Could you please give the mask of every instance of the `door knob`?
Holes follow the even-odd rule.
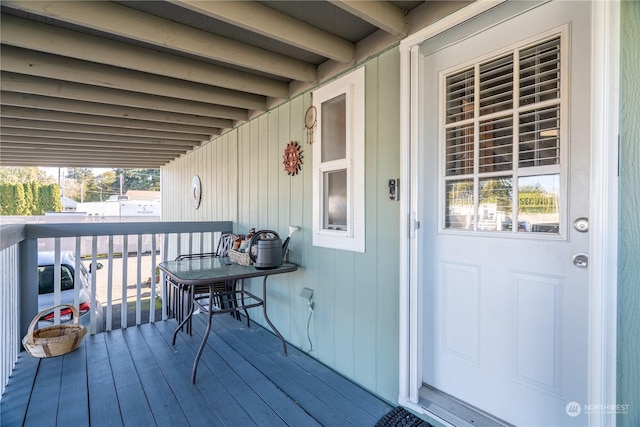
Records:
[[[588,254],[584,253],[578,253],[573,256],[573,264],[579,268],[587,268],[588,264]]]
[[[575,229],[580,232],[584,233],[588,231],[589,229],[589,222],[588,218],[584,217],[580,217],[575,220],[573,224]]]

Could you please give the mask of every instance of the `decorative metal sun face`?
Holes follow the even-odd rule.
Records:
[[[300,146],[297,142],[291,141],[286,147],[284,151],[283,158],[283,163],[285,171],[291,176],[296,175],[301,170],[302,160],[302,151]]]

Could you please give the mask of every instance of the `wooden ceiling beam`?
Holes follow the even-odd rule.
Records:
[[[0,85],[4,91],[17,92],[77,100],[112,104],[138,108],[164,111],[243,121],[248,120],[248,110],[180,99],[175,99],[154,95],[136,94],[126,91],[87,85],[65,81],[60,81],[13,73],[1,72],[0,77]]]
[[[55,111],[40,109],[16,107],[4,105],[0,107],[0,113],[2,117],[2,122],[8,118],[14,119],[35,120],[47,122],[54,122],[85,125],[94,125],[106,127],[127,128],[146,130],[150,131],[175,132],[188,134],[211,135],[220,135],[220,129],[207,127],[193,126],[171,123],[162,123],[143,120],[127,119],[75,113]]]
[[[56,139],[56,138],[67,139],[72,139],[86,141],[91,140],[110,141],[115,143],[138,142],[156,143],[167,142],[174,143],[181,141],[193,146],[198,145],[205,141],[183,140],[178,140],[167,138],[146,137],[125,135],[103,134],[88,133],[68,131],[44,129],[45,130],[31,128],[27,129],[4,127],[0,128],[1,140],[4,140],[10,137],[14,137],[19,136],[31,138],[38,137]]]
[[[111,150],[102,150],[95,148],[85,150],[81,149],[76,149],[64,147],[48,148],[26,148],[14,148],[3,150],[3,156],[22,157],[24,155],[64,154],[68,156],[79,157],[89,156],[100,153],[114,159],[133,159],[137,158],[142,159],[146,158],[150,159],[166,161],[171,160],[176,157],[175,153],[148,152],[137,150],[123,150],[119,151]]]
[[[108,152],[110,150],[124,151],[141,152],[155,152],[163,154],[170,154],[172,155],[184,153],[189,151],[193,148],[182,146],[151,146],[148,144],[134,144],[130,143],[124,144],[113,144],[87,143],[75,141],[58,140],[56,143],[44,142],[37,142],[29,141],[28,143],[20,142],[2,141],[2,150],[7,149],[18,148],[22,149],[41,148],[48,148],[46,149],[56,148],[67,151],[73,151],[81,149],[85,149]]]
[[[354,59],[355,45],[351,42],[292,17],[253,1],[211,1],[189,0],[171,0],[172,3],[199,13],[231,24],[253,32],[343,63],[349,63]]]
[[[110,65],[192,82],[276,98],[287,98],[289,94],[288,83],[191,59],[82,33],[6,15],[2,19],[1,40],[3,44]]]
[[[0,98],[2,105],[9,106],[71,113],[78,113],[118,119],[127,119],[154,122],[160,127],[163,123],[208,128],[216,128],[225,129],[232,128],[233,120],[154,110],[84,101],[38,95],[1,91]]]
[[[4,157],[0,152],[0,166],[9,166],[14,167],[23,166],[30,167],[34,166],[45,167],[72,167],[95,168],[111,168],[115,167],[127,169],[134,169],[138,168],[145,169],[157,169],[171,162],[169,161],[164,161],[144,159],[138,159],[134,160],[126,159],[112,159],[92,157],[86,158],[52,157],[54,156],[42,157]]]
[[[9,46],[3,46],[1,67],[2,71],[72,82],[145,94],[196,101],[232,107],[262,111],[266,110],[266,98],[262,96],[211,86],[115,67]]]
[[[23,148],[13,147],[3,148],[3,155],[7,157],[23,157],[23,154],[28,155],[43,155],[55,153],[66,157],[70,156],[77,157],[83,157],[95,155],[106,156],[115,159],[136,159],[134,158],[160,160],[166,162],[186,153],[186,152],[177,153],[175,152],[147,152],[139,150],[122,150],[117,153],[113,153],[112,150],[95,148],[89,149],[76,149],[69,147],[58,147],[54,148],[48,147],[31,147]]]
[[[135,146],[139,145],[142,148],[146,147],[150,149],[157,148],[175,148],[181,150],[185,149],[189,150],[202,144],[198,142],[188,141],[158,141],[154,140],[150,141],[145,139],[131,140],[118,140],[118,141],[98,139],[85,140],[73,138],[65,138],[16,135],[4,135],[3,133],[0,137],[0,143],[16,143],[27,144],[31,143],[53,145],[59,144],[62,145],[71,145],[69,144],[81,145],[85,144],[91,147],[110,147],[119,146],[119,144],[131,144]]]
[[[33,136],[41,135],[48,131],[56,131],[74,133],[80,133],[84,135],[91,135],[94,137],[98,135],[121,136],[126,136],[170,140],[177,140],[196,141],[209,140],[212,135],[204,134],[197,134],[173,132],[167,132],[155,130],[106,126],[69,123],[54,121],[35,120],[18,118],[9,118],[1,117],[0,122],[3,130],[7,132],[18,130],[30,131]]]
[[[30,155],[39,157],[54,156],[65,158],[88,158],[92,156],[105,157],[115,160],[147,160],[157,162],[159,161],[165,163],[187,153],[161,153],[138,151],[128,151],[128,150],[116,152],[106,150],[102,151],[97,149],[81,150],[66,149],[62,148],[40,148],[36,149],[20,148],[21,149],[13,148],[3,152],[2,154],[5,159],[10,157],[17,158],[23,158]]]
[[[105,154],[104,156],[96,156],[89,153],[60,153],[46,151],[42,153],[36,153],[24,155],[19,153],[8,155],[0,154],[0,165],[5,166],[42,166],[65,167],[102,167],[111,168],[115,167],[124,168],[158,168],[174,160],[173,158],[153,158],[143,155],[117,156]]]
[[[408,27],[406,17],[403,11],[387,1],[372,1],[350,0],[328,0],[334,5],[352,14],[394,36],[399,39],[405,37],[408,32]]]
[[[144,43],[174,50],[193,55],[295,80],[314,82],[317,76],[316,67],[312,64],[236,41],[166,19],[158,17],[115,3],[102,1],[86,2],[62,1],[58,2],[44,1],[17,1],[3,0],[3,6],[29,13],[115,35]]]

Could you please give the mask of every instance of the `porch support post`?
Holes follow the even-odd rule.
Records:
[[[37,239],[33,238],[28,238],[19,243],[19,303],[18,307],[19,311],[20,333],[18,338],[19,342],[27,332],[30,323],[38,312],[38,297],[37,254]]]

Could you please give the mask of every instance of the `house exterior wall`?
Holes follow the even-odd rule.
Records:
[[[162,169],[162,216],[165,221],[231,220],[236,224],[235,232],[246,234],[250,227],[274,229],[285,239],[289,225],[300,226],[302,231],[293,236],[290,246],[290,260],[301,267],[297,273],[269,278],[269,316],[287,341],[307,352],[313,342],[311,355],[389,401],[396,402],[398,393],[399,239],[399,203],[388,199],[387,179],[399,177],[399,51],[396,47],[366,61],[366,133],[365,137],[366,211],[366,253],[359,253],[312,247],[312,153],[304,126],[304,113],[311,103],[311,94],[303,94],[231,131]],[[302,146],[304,159],[301,173],[290,178],[283,169],[282,156],[285,145],[294,140]],[[196,211],[191,207],[190,186],[193,175],[199,175],[202,183],[202,205]],[[314,290],[315,311],[311,316],[307,335],[307,323],[310,314],[306,300],[299,296],[303,286]],[[261,282],[254,280],[248,284],[258,295],[261,291]],[[260,311],[254,311],[250,317],[264,324]]]
[[[633,1],[622,1],[621,6],[621,46],[620,113],[621,117],[620,130],[620,153],[619,220],[620,228],[619,232],[618,307],[618,394],[617,403],[630,405],[628,414],[618,414],[618,427],[640,426],[640,265],[637,261],[640,257],[640,171],[640,67],[640,3]]]
[[[165,221],[231,220],[236,224],[236,232],[245,234],[250,227],[276,229],[284,238],[289,224],[302,226],[302,232],[295,235],[290,246],[290,259],[302,267],[294,274],[269,279],[269,316],[289,342],[306,351],[310,348],[307,332],[308,311],[306,301],[299,296],[302,287],[314,289],[315,311],[310,320],[311,355],[390,401],[396,401],[398,354],[398,277],[399,205],[386,199],[386,179],[399,176],[399,58],[398,49],[394,48],[368,61],[366,67],[366,251],[362,254],[313,247],[311,243],[311,173],[312,151],[307,142],[303,116],[312,99],[308,92],[222,136],[162,169],[162,216]],[[619,271],[618,284],[618,353],[617,404],[630,404],[628,413],[618,414],[618,425],[623,427],[640,425],[640,316],[640,214],[640,175],[638,169],[640,154],[640,71],[640,2],[621,1],[621,114]],[[288,141],[298,141],[303,149],[303,167],[299,175],[290,178],[283,170],[282,153]],[[190,186],[193,175],[199,175],[202,181],[202,203],[198,211],[191,207]],[[262,321],[260,313],[254,311],[252,318]],[[257,281],[250,284],[259,293]]]

